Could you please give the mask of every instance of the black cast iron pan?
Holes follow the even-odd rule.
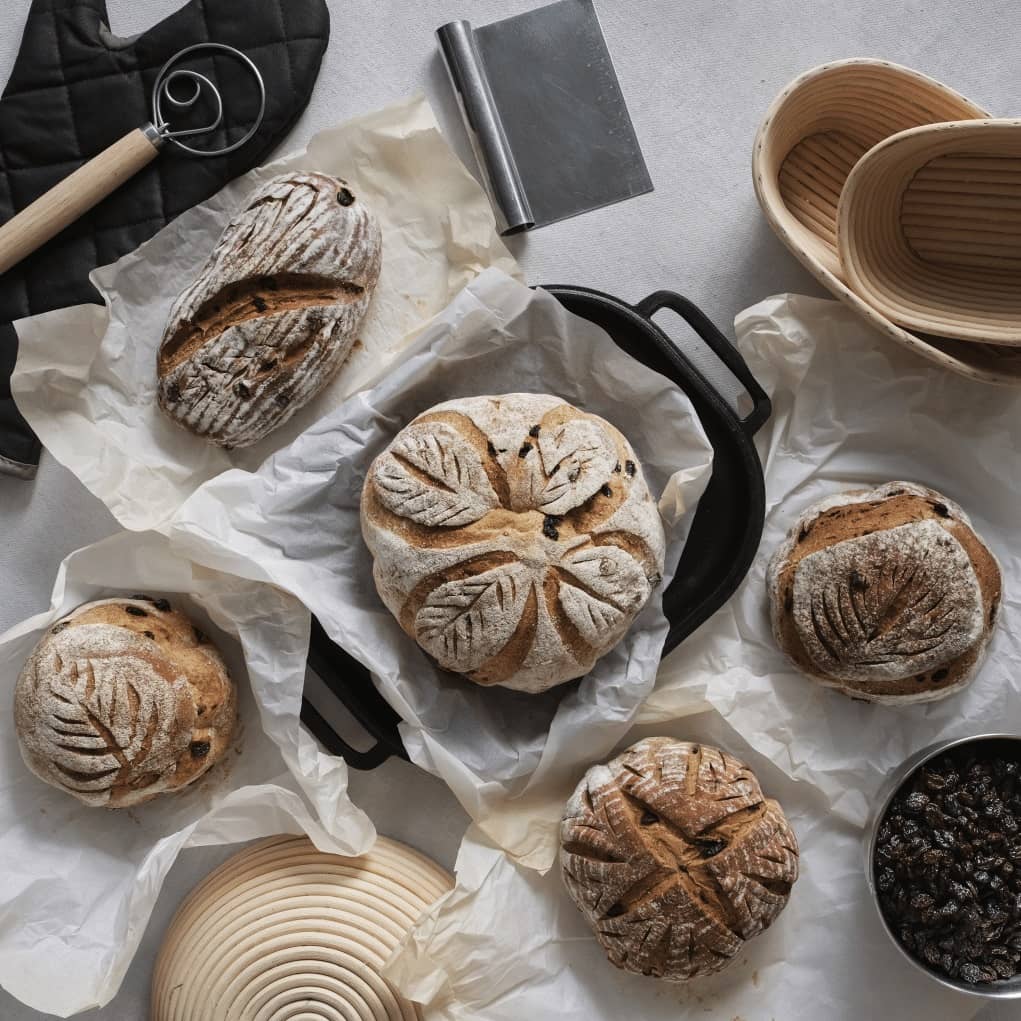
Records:
[[[669,627],[663,654],[669,653],[728,599],[743,579],[759,546],[764,520],[764,485],[761,465],[752,438],[771,413],[770,402],[733,345],[692,302],[674,292],[660,290],[633,306],[603,293],[581,287],[553,286],[545,287],[570,311],[602,327],[622,350],[650,368],[673,380],[691,401],[715,452],[712,478],[699,503],[675,577],[664,593],[663,604]],[[358,751],[341,738],[309,700],[303,699],[302,720],[320,742],[355,768],[372,769],[393,755],[408,758],[398,732],[399,716],[374,686],[367,668],[331,641],[314,619],[308,664],[376,742],[368,751]],[[752,401],[752,411],[742,420],[681,350],[651,318],[664,309],[679,314],[744,387]]]

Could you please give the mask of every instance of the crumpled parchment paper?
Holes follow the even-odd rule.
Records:
[[[737,316],[738,347],[774,402],[774,415],[758,436],[767,489],[767,515],[762,546],[746,582],[731,601],[664,661],[655,687],[620,748],[654,733],[718,744],[748,763],[788,814],[801,846],[801,876],[780,919],[716,976],[677,986],[623,974],[609,964],[563,886],[557,869],[543,876],[520,868],[475,827],[461,845],[455,891],[420,923],[389,966],[388,975],[405,994],[426,1002],[430,1020],[457,1021],[556,1017],[565,1021],[639,1017],[653,1021],[703,1016],[724,1021],[817,1021],[821,1018],[880,1017],[909,1021],[959,1021],[976,1016],[985,1001],[949,991],[907,964],[885,935],[865,881],[865,826],[886,775],[912,753],[939,739],[991,731],[1021,732],[1018,590],[1021,586],[1021,482],[1012,468],[1021,445],[1021,395],[946,374],[886,341],[838,302],[786,295],[767,299]],[[864,705],[795,673],[772,641],[767,612],[765,568],[772,551],[804,507],[832,491],[896,478],[934,486],[962,504],[1004,569],[1004,609],[985,665],[970,688],[941,702],[901,707]],[[564,803],[581,770],[558,791]]]
[[[124,527],[137,530],[159,528],[200,484],[230,467],[255,468],[271,453],[284,447],[319,417],[354,392],[406,343],[409,333],[442,308],[474,276],[491,264],[515,275],[519,268],[498,236],[491,208],[483,191],[443,140],[431,108],[421,95],[315,135],[306,150],[283,158],[238,178],[206,202],[187,211],[134,252],[91,274],[107,306],[79,305],[19,321],[19,356],[11,385],[18,406],[49,451],[106,504]],[[294,169],[318,170],[344,178],[378,215],[383,231],[383,260],[379,283],[352,353],[324,391],[267,438],[250,448],[227,452],[183,430],[162,413],[156,403],[156,354],[173,302],[198,273],[230,218],[249,194],[273,176]]]
[[[688,400],[674,384],[624,354],[599,327],[568,313],[549,293],[531,290],[492,268],[473,281],[408,347],[403,360],[252,473],[233,470],[205,485],[183,506],[171,528],[172,542],[194,560],[241,576],[273,582],[303,599],[331,636],[372,671],[381,690],[403,718],[402,735],[413,761],[443,778],[490,838],[535,868],[549,868],[555,852],[555,828],[562,804],[549,792],[616,743],[654,682],[667,627],[658,589],[625,638],[583,681],[536,696],[497,688],[483,688],[438,671],[392,618],[377,594],[359,520],[360,493],[368,465],[406,423],[433,404],[455,397],[506,392],[551,392],[614,423],[631,440],[656,495],[669,539],[664,585],[673,575],[696,503],[710,476],[711,448]]]
[[[768,931],[749,941],[724,971],[680,985],[629,974],[611,966],[584,919],[567,894],[558,868],[544,875],[520,867],[472,827],[457,856],[457,887],[422,918],[383,972],[407,996],[425,1002],[428,1021],[520,1021],[521,1017],[575,1021],[711,1019],[715,1021],[815,1021],[832,1018],[888,1018],[900,1021],[965,1021],[983,1006],[982,1000],[945,989],[906,963],[888,940],[867,891],[863,868],[863,832],[827,810],[826,798],[813,785],[793,780],[748,745],[714,710],[668,724],[639,728],[628,734],[621,748],[650,735],[663,735],[717,745],[752,766],[767,795],[779,799],[798,838],[801,852],[800,873],[788,905]]]
[[[298,728],[298,714],[308,646],[309,612],[285,592],[191,564],[171,551],[166,538],[154,533],[122,533],[69,555],[57,574],[50,608],[0,636],[0,688],[7,707],[0,714],[0,985],[35,1009],[65,1017],[112,1000],[142,936],[164,878],[179,852],[186,847],[239,842],[282,832],[307,833],[321,850],[358,854],[370,847],[376,834],[367,816],[347,799],[347,767],[340,759],[320,754],[312,739]],[[233,751],[192,786],[134,808],[113,810],[88,807],[36,778],[21,761],[11,710],[17,676],[46,627],[81,603],[114,594],[164,595],[198,622],[222,652],[238,686],[240,727]]]
[[[888,773],[912,753],[938,740],[986,732],[1021,732],[1021,481],[1015,469],[1021,444],[1021,392],[990,386],[949,374],[884,340],[838,302],[793,295],[768,298],[736,317],[738,344],[750,367],[773,399],[774,415],[757,437],[764,464],[767,501],[765,529],[759,553],[738,595],[664,662],[657,688],[644,709],[644,719],[667,719],[709,702],[753,745],[794,777],[812,782],[824,793],[833,811],[854,824],[863,824]],[[970,687],[941,701],[899,707],[864,704],[816,684],[796,672],[776,646],[769,628],[765,579],[767,560],[804,507],[831,493],[893,480],[913,481],[935,488],[962,505],[977,531],[1000,560],[1005,580],[1002,610],[986,661]]]

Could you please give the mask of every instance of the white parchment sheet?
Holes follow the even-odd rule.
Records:
[[[273,582],[302,598],[333,638],[372,671],[381,690],[403,718],[402,734],[413,761],[443,778],[489,837],[535,868],[549,868],[555,852],[554,834],[562,804],[549,792],[616,743],[653,685],[667,628],[658,589],[623,641],[582,681],[537,696],[496,688],[482,688],[437,670],[391,616],[376,592],[359,522],[360,493],[369,464],[406,423],[436,403],[456,397],[509,392],[549,392],[611,421],[628,437],[642,461],[652,492],[657,494],[669,541],[664,584],[673,576],[695,505],[710,476],[711,448],[688,400],[674,384],[622,353],[601,329],[567,312],[550,294],[529,289],[493,268],[474,280],[408,347],[404,360],[270,459],[256,472],[231,471],[205,485],[183,506],[171,529],[172,542],[194,560],[241,576]]]
[[[201,483],[232,467],[254,468],[358,388],[404,345],[410,332],[449,303],[454,294],[488,265],[516,275],[519,268],[500,239],[486,195],[443,140],[429,104],[421,95],[315,135],[305,149],[242,176],[205,202],[189,210],[132,253],[91,274],[107,305],[79,305],[19,321],[19,356],[11,386],[19,407],[48,450],[102,500],[124,527],[137,530],[159,528]],[[243,206],[246,196],[275,175],[294,169],[317,170],[343,177],[380,218],[383,236],[382,270],[378,286],[352,353],[324,391],[271,435],[251,448],[227,452],[187,432],[159,411],[156,399],[156,353],[174,301],[197,275],[230,218]]]
[[[817,784],[836,813],[855,824],[863,823],[887,774],[913,752],[939,739],[993,731],[1021,732],[1021,472],[1021,393],[972,382],[937,369],[882,338],[837,302],[798,296],[777,296],[753,306],[737,317],[738,344],[750,367],[773,398],[775,412],[758,437],[765,470],[768,512],[760,551],[739,594],[666,661],[644,718],[670,718],[708,701],[751,743],[791,775]],[[938,702],[898,707],[863,704],[806,680],[792,668],[773,642],[768,621],[765,574],[769,558],[803,508],[832,492],[894,480],[914,481],[933,487],[960,503],[1004,569],[1003,609],[985,664],[969,689]]]
[[[627,735],[620,748],[648,736],[663,735],[720,746],[752,767],[766,794],[781,802],[801,845],[800,875],[786,909],[766,932],[751,940],[723,972],[679,985],[622,972],[609,963],[584,919],[567,894],[557,867],[545,875],[519,867],[473,826],[459,849],[456,889],[422,918],[384,972],[406,996],[425,1002],[428,1021],[520,1021],[524,1018],[564,1021],[671,1021],[704,1018],[708,1021],[827,1021],[832,1018],[893,1019],[897,1021],[959,1021],[973,1017],[983,1005],[982,1000],[947,990],[909,966],[889,942],[866,890],[862,830],[831,813],[819,789],[792,779],[749,746],[714,710],[671,723],[638,728]]]
[[[320,849],[345,854],[362,853],[376,836],[369,818],[347,799],[347,768],[341,760],[320,754],[311,738],[299,730],[298,715],[308,645],[309,613],[296,599],[277,589],[190,564],[171,551],[166,538],[154,533],[121,533],[70,555],[62,564],[54,585],[51,607],[0,636],[0,688],[6,709],[0,713],[0,985],[37,1010],[64,1016],[107,1003],[115,995],[143,933],[167,871],[183,848],[243,841],[278,833],[307,833]],[[89,807],[36,778],[21,761],[11,708],[19,670],[49,625],[85,601],[134,592],[166,597],[200,624],[221,651],[238,686],[240,726],[232,751],[193,786],[134,808],[113,810]]]
[[[736,597],[664,661],[657,683],[620,748],[654,733],[718,744],[748,763],[788,814],[801,846],[801,876],[780,919],[719,975],[678,986],[623,974],[611,966],[564,889],[558,869],[543,875],[521,868],[476,827],[469,831],[458,858],[456,890],[421,922],[388,969],[403,993],[426,1002],[430,1021],[513,1021],[525,1017],[581,1021],[638,1017],[652,1021],[702,1016],[718,1021],[814,1021],[832,1017],[895,1018],[899,1021],[961,1021],[977,1014],[984,1001],[945,989],[905,963],[884,933],[865,881],[865,823],[881,783],[909,754],[940,738],[989,731],[1021,731],[1021,657],[1018,650],[1021,528],[1021,479],[1015,467],[1021,446],[1021,395],[944,374],[876,335],[838,302],[783,295],[762,301],[737,317],[739,349],[774,401],[774,415],[759,436],[768,494],[764,541],[748,578]],[[835,490],[893,479],[913,480],[933,486],[961,503],[1004,567],[1004,610],[986,664],[969,690],[938,703],[900,707],[862,705],[795,674],[772,642],[766,609],[765,567],[770,554],[804,506]],[[583,770],[558,790],[563,805]]]

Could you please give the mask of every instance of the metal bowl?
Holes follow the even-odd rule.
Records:
[[[954,979],[933,969],[910,953],[901,943],[888,924],[880,906],[876,887],[874,854],[879,827],[892,799],[908,779],[927,761],[949,750],[967,745],[981,743],[1001,743],[1021,759],[1021,735],[1001,734],[983,734],[934,744],[913,755],[891,774],[880,792],[876,810],[870,820],[867,831],[865,871],[873,902],[883,927],[892,942],[907,961],[917,969],[947,988],[988,999],[1021,999],[1021,973],[1010,979],[988,983],[974,984]]]

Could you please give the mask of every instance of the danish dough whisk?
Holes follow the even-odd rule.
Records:
[[[6,272],[88,211],[150,163],[168,143],[191,156],[213,157],[227,154],[243,146],[255,135],[265,115],[266,94],[263,76],[249,57],[234,47],[222,43],[206,42],[186,47],[170,58],[159,71],[151,95],[152,121],[129,132],[60,182],[0,227],[0,273]],[[183,61],[211,51],[223,53],[239,61],[257,88],[258,109],[251,125],[235,142],[208,149],[198,148],[192,142],[217,130],[224,122],[224,102],[220,90],[208,76],[188,67],[177,66]],[[205,94],[215,110],[215,116],[210,123],[195,127],[174,128],[168,118],[194,108]]]

